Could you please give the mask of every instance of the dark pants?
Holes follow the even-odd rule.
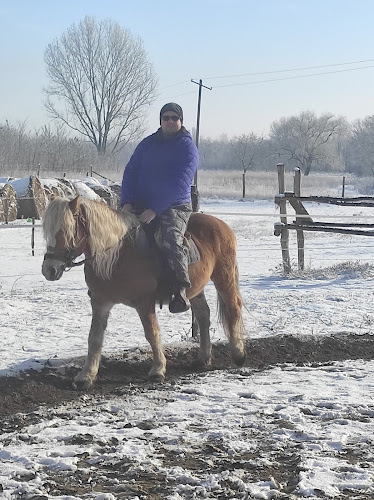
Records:
[[[184,234],[186,230],[188,221],[192,210],[191,204],[187,203],[169,208],[155,218],[156,229],[155,236],[156,243],[160,249],[164,257],[171,274],[171,286],[173,294],[183,288],[189,288],[191,285],[188,273],[188,249],[183,243]]]

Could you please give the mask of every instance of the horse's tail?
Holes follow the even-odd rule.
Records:
[[[245,358],[245,344],[244,346],[245,329],[242,314],[242,299],[239,286],[239,276],[237,263],[235,263],[234,274],[231,278],[228,289],[224,291],[221,289],[217,289],[218,309],[218,313],[219,321],[222,325],[225,333],[229,340],[233,359],[239,365],[243,365]]]

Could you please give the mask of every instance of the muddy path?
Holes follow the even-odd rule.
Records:
[[[264,370],[272,366],[288,363],[303,364],[320,364],[349,359],[374,359],[374,335],[368,334],[358,335],[343,333],[338,336],[277,336],[246,340],[247,358],[244,366],[256,370]],[[40,372],[28,372],[16,377],[0,377],[0,425],[4,431],[10,424],[9,417],[18,413],[29,413],[39,406],[54,406],[78,399],[82,393],[72,389],[71,383],[77,368],[70,368],[62,375],[46,364]],[[115,357],[103,357],[97,382],[88,394],[109,395],[115,393],[119,387],[123,390],[127,387],[148,387],[147,375],[151,364],[149,351],[143,350],[140,356],[131,356],[126,351]],[[165,352],[167,359],[167,377],[169,381],[190,373],[198,373],[197,356],[197,344],[192,343],[180,349],[165,347]],[[234,368],[231,362],[227,345],[218,344],[213,346],[212,370]]]
[[[196,477],[217,477],[217,487],[207,496],[199,496],[199,485],[189,484],[183,496],[186,500],[197,498],[215,498],[223,500],[255,498],[243,492],[235,477],[239,474],[252,484],[270,478],[277,498],[298,500],[297,486],[303,466],[301,443],[290,441],[286,447],[277,447],[268,430],[266,417],[259,417],[255,430],[247,428],[254,451],[232,454],[228,442],[220,438],[201,439],[191,448],[183,442],[172,446],[152,436],[152,432],[166,424],[162,421],[132,418],[126,425],[141,433],[143,441],[150,443],[161,465],[156,467],[150,466],[148,461],[138,463],[125,454],[112,454],[121,444],[117,438],[96,435],[88,425],[86,433],[73,433],[64,438],[64,445],[100,450],[100,455],[113,458],[93,462],[89,453],[79,451],[76,470],[60,470],[50,467],[38,472],[30,471],[14,475],[13,482],[21,485],[12,492],[19,498],[30,500],[47,500],[56,496],[93,499],[97,495],[108,494],[107,498],[157,500],[168,498],[173,494],[180,480],[172,477],[170,471],[181,470]],[[27,427],[39,426],[42,421],[74,421],[84,414],[86,419],[90,414],[93,422],[102,416],[100,412],[108,412],[102,402],[117,397],[124,401],[142,397],[147,405],[167,403],[174,386],[189,394],[189,382],[206,376],[197,365],[197,344],[185,344],[180,348],[166,346],[167,368],[167,384],[156,384],[146,379],[151,364],[149,351],[124,352],[117,356],[103,357],[98,379],[94,387],[86,393],[72,390],[71,382],[78,369],[72,365],[62,372],[46,364],[40,372],[23,373],[19,377],[0,378],[0,426],[5,446],[19,442],[21,446],[32,445],[35,437],[24,432]],[[221,370],[219,376],[241,378],[278,366],[313,366],[330,365],[335,361],[360,359],[369,360],[374,359],[374,335],[356,335],[344,333],[338,336],[280,336],[247,340],[247,358],[244,369],[233,368],[226,345],[213,345],[213,370]],[[355,467],[368,467],[366,452],[362,446],[348,447],[340,457],[343,468],[352,463]],[[350,489],[342,491],[334,500],[371,499],[373,494]],[[204,432],[204,422],[190,420],[190,429],[199,433]],[[274,420],[271,425],[280,426],[287,423]],[[0,484],[0,496],[7,486]],[[316,492],[318,498],[326,498],[323,493]]]

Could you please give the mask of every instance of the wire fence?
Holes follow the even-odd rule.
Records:
[[[25,223],[23,219],[7,223],[0,223],[0,230],[5,229],[30,229],[30,245],[32,256],[42,256],[45,252],[45,248],[35,248],[35,242],[33,232],[40,232],[42,228],[42,223],[39,219]],[[262,245],[260,240],[254,245],[246,247],[245,250],[248,256],[255,254],[260,255],[266,253],[266,259],[272,261],[282,263],[280,243],[278,237],[274,237],[274,244],[267,242]],[[373,249],[371,259],[369,252],[362,255],[361,258],[368,262],[374,261],[374,244],[357,244],[357,238],[356,236],[354,246],[351,240],[352,236],[348,236],[346,245],[340,244],[339,250],[352,249],[352,260],[357,260],[360,249],[367,250]],[[249,218],[262,217],[274,219],[279,219],[280,215],[278,212],[270,213],[254,212],[256,213],[228,212],[205,211],[215,216],[226,217],[242,217]],[[374,218],[374,216],[352,215],[341,216],[336,214],[333,215],[309,214],[310,217],[341,219],[363,219]],[[311,242],[307,249],[310,253],[319,252],[332,251],[336,252],[336,245],[326,246],[315,245]],[[322,260],[327,262],[338,261],[347,261],[347,251],[344,256],[335,255],[329,257],[324,255],[320,258],[313,255],[314,260]],[[41,276],[40,272],[38,273],[4,274],[0,273],[0,278],[15,278],[30,276]],[[19,246],[6,246],[6,251],[15,251],[19,250]],[[295,238],[295,245],[292,247],[295,252],[299,249]],[[0,246],[4,243],[5,235],[0,237]],[[295,218],[295,214],[287,214],[287,218]],[[243,250],[239,245],[238,249],[242,257]],[[248,238],[241,236],[242,240],[247,241]],[[272,253],[269,256],[268,252]]]

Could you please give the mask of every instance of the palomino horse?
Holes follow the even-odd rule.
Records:
[[[156,253],[149,244],[136,216],[112,210],[105,203],[78,198],[72,200],[56,197],[50,201],[43,218],[43,229],[47,247],[42,268],[42,272],[46,279],[51,281],[60,279],[65,269],[71,267],[75,258],[85,254],[85,277],[91,299],[92,319],[88,342],[88,355],[84,367],[75,378],[74,385],[79,388],[88,388],[93,384],[98,372],[104,335],[110,311],[115,304],[122,303],[135,308],[141,320],[146,338],[151,346],[153,354],[153,364],[148,376],[163,382],[166,370],[166,361],[161,344],[158,323],[155,310],[157,302],[168,301],[168,292],[162,284],[165,272]],[[200,253],[201,260],[188,266],[191,285],[188,294],[200,334],[200,345],[199,358],[205,368],[211,363],[211,346],[209,333],[210,313],[204,294],[204,287],[211,278],[215,286],[218,296],[219,317],[228,338],[232,357],[237,365],[242,365],[245,359],[244,332],[242,317],[242,302],[239,290],[236,256],[236,238],[229,226],[215,217],[200,213],[193,213],[190,218],[188,229]]]

